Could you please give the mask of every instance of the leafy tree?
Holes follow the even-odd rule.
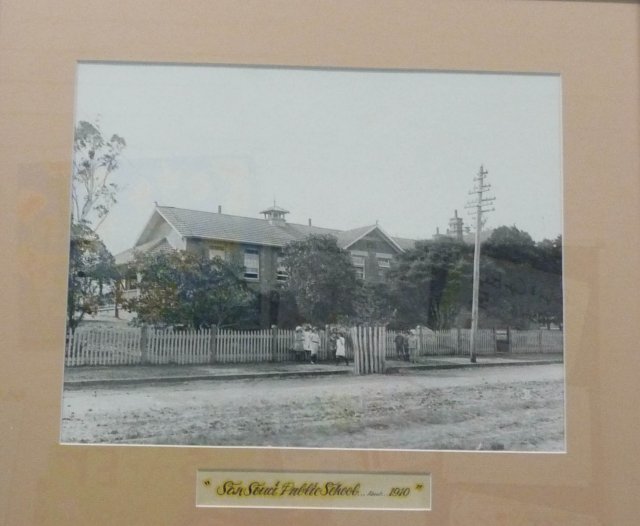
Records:
[[[81,120],[75,128],[72,185],[71,233],[67,313],[68,325],[73,331],[87,313],[93,313],[113,293],[117,311],[118,274],[112,257],[98,236],[96,232],[116,200],[117,185],[110,180],[110,176],[118,166],[118,160],[125,146],[125,140],[114,134],[107,142],[98,123],[94,124]]]
[[[359,282],[354,297],[354,314],[340,322],[347,325],[353,324],[386,325],[392,321],[394,317],[394,308],[392,303],[391,292],[387,283],[383,282],[379,283]]]
[[[499,227],[483,246],[480,275],[480,313],[485,322],[494,325],[506,325],[516,328],[527,328],[531,323],[562,324],[562,241],[560,237],[535,244],[529,234],[514,227]],[[425,324],[432,328],[447,328],[458,325],[467,325],[461,321],[464,314],[468,318],[471,302],[473,247],[449,238],[424,242],[400,255],[389,274],[392,303],[396,309],[394,324],[402,327]]]
[[[67,311],[67,325],[73,332],[86,314],[95,314],[100,306],[104,304],[106,298],[103,292],[104,284],[111,281],[116,275],[114,259],[96,233],[84,223],[71,223],[71,229],[69,261]]]
[[[286,284],[280,284],[275,290],[271,291],[271,311],[272,317],[270,323],[285,328],[293,328],[301,324],[305,321],[299,311],[296,301],[295,296]]]
[[[471,304],[472,290],[472,256],[464,251],[457,260],[450,263],[446,276],[444,276],[444,285],[440,292],[439,300],[432,305],[431,310],[431,321],[430,326],[436,329],[449,329],[459,324],[459,316],[461,312],[466,306]]]
[[[451,326],[459,311],[465,304],[466,300],[470,301],[470,284],[472,248],[461,242],[448,238],[444,238],[433,241],[426,241],[400,255],[388,274],[393,304],[396,308],[396,324],[405,327],[425,324],[434,328],[447,328]]]
[[[536,274],[528,264],[522,263],[518,264],[505,260],[499,260],[486,256],[481,260],[480,309],[483,318],[493,324],[504,325],[519,329],[527,329],[534,317],[537,300],[535,290]]]
[[[521,231],[514,227],[501,227],[496,229],[483,248],[485,254],[481,264],[481,288],[480,305],[485,315],[503,324],[518,328],[528,328],[531,323],[543,324],[562,323],[562,248],[561,237],[552,240],[545,240],[536,244],[526,232]]]
[[[562,279],[562,236],[559,236],[552,240],[546,239],[537,244],[538,260],[536,264],[537,269],[546,274],[545,287],[541,289],[540,297],[541,299],[537,311],[537,321],[550,327],[552,323],[561,327],[563,323],[563,302]]]
[[[499,260],[510,261],[516,263],[526,263],[531,264],[535,258],[535,243],[529,234],[521,230],[514,226],[509,227],[502,226],[495,229],[487,240],[483,243],[482,252],[486,255]]]
[[[178,251],[174,252],[140,255],[134,260],[133,269],[140,277],[139,289],[140,296],[125,303],[126,309],[136,312],[138,322],[159,325],[182,325],[197,329],[218,325],[232,324],[241,318],[246,307],[251,304],[252,296],[243,279],[243,268],[235,263],[216,258],[209,258],[203,254]]]
[[[111,181],[111,175],[117,168],[119,164],[119,158],[126,145],[124,138],[114,134],[108,141],[104,136],[98,122],[94,124],[81,120],[77,125],[75,130],[74,147],[72,193],[72,214],[74,222],[92,225],[96,232],[112,207],[116,202],[117,184]]]
[[[536,262],[536,267],[544,271],[556,274],[562,274],[562,236],[558,236],[552,240],[546,239],[536,244],[537,254],[538,258]]]
[[[303,319],[317,324],[335,323],[340,317],[353,315],[354,299],[358,286],[357,277],[348,252],[338,247],[336,239],[329,235],[312,235],[302,240],[289,243],[283,248],[283,265],[287,268],[289,276],[285,288],[294,300]]]

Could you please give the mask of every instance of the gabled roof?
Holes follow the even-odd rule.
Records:
[[[167,253],[173,251],[174,249],[166,238],[162,238],[138,245],[133,248],[123,251],[115,256],[115,265],[124,265],[130,263],[138,253],[143,254],[153,254],[161,252]]]
[[[375,228],[375,225],[369,225],[345,231],[342,231],[337,234],[338,244],[341,248],[346,248],[352,245],[370,232]]]
[[[213,239],[260,245],[281,246],[298,238],[285,230],[262,219],[245,217],[219,213],[207,212],[163,206],[158,206],[156,210],[184,237],[191,237],[207,239]]]
[[[291,223],[286,223],[279,225],[279,227],[287,230],[298,239],[311,235],[330,235],[337,236],[341,232],[340,230],[301,224]]]
[[[156,211],[182,238],[196,238],[235,242],[245,244],[263,245],[279,247],[296,240],[300,240],[312,234],[319,235],[333,235],[341,248],[347,248],[369,233],[377,229],[399,252],[414,247],[416,241],[403,238],[394,238],[385,233],[378,225],[369,225],[345,231],[292,223],[218,213],[164,206],[156,206]],[[139,250],[153,242],[146,242],[148,228],[145,228],[138,241],[142,243],[130,251]],[[117,257],[134,257],[126,251]],[[154,214],[148,225],[158,217]]]
[[[338,244],[343,248],[348,248],[373,231],[378,231],[398,252],[402,252],[404,249],[389,235],[377,224],[363,227],[342,232],[338,236]]]
[[[393,237],[393,240],[401,247],[403,251],[409,250],[415,248],[416,242],[417,240],[413,239],[396,237]]]

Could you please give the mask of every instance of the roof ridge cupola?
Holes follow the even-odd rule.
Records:
[[[283,208],[276,205],[275,200],[272,206],[260,212],[264,217],[264,219],[269,221],[270,224],[282,224],[286,222],[285,217],[289,212]]]

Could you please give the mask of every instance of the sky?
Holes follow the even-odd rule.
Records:
[[[76,91],[76,120],[99,121],[104,135],[118,134],[128,143],[113,178],[120,188],[117,202],[97,232],[114,255],[133,246],[157,204],[216,212],[253,217],[274,203],[290,211],[287,221],[339,229],[348,229],[376,223],[393,236],[421,239],[431,238],[438,227],[443,234],[455,209],[470,227],[474,221],[465,207],[481,164],[487,171],[495,210],[487,215],[485,229],[505,225],[527,231],[536,241],[562,234],[561,78],[555,75],[503,74],[418,71],[310,69],[275,67],[208,66],[84,63],[78,65]]]

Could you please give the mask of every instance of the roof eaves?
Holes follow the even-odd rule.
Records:
[[[127,264],[135,258],[136,254],[141,253],[146,253],[150,252],[163,243],[165,243],[171,246],[166,237],[162,237],[131,248],[119,253],[114,256],[117,265]]]
[[[341,248],[347,249],[361,239],[373,231],[377,229],[390,243],[395,248],[401,253],[405,251],[397,242],[378,225],[374,224],[354,239],[349,241],[346,245]]]
[[[151,213],[148,218],[139,234],[136,238],[136,240],[134,244],[134,247],[140,244],[140,240],[145,233],[149,224],[157,211],[157,206]]]
[[[190,236],[188,232],[184,232],[180,231],[179,227],[177,226],[169,219],[167,217],[160,209],[161,208],[173,208],[171,207],[164,207],[156,206],[155,212],[156,210],[158,213],[172,228],[181,238],[188,237],[192,237],[194,236]]]
[[[367,228],[363,232],[353,239],[349,240],[348,241],[342,248],[347,249],[361,239],[372,231],[376,228],[376,225],[373,225],[369,227],[360,227],[363,228]],[[344,231],[343,234],[347,234],[350,232],[348,231]],[[353,229],[356,230],[358,229]]]
[[[255,245],[277,247],[282,247],[287,243],[271,243],[259,241],[254,241],[246,240],[235,238],[216,236],[217,237],[198,235],[188,235],[187,237],[191,239],[201,239],[206,240],[221,241],[232,242],[250,245]]]
[[[377,228],[380,232],[387,240],[391,242],[391,244],[401,253],[406,251],[394,240],[392,236],[391,236],[383,229],[380,226],[376,225],[375,228]]]
[[[324,234],[337,235],[345,232],[346,231],[332,228],[315,226],[316,225],[307,225],[300,223],[291,223],[287,222],[286,225],[293,227],[295,229],[301,228],[303,230],[308,230],[317,231],[322,230]],[[307,235],[314,233],[320,233],[318,232],[311,232]]]

